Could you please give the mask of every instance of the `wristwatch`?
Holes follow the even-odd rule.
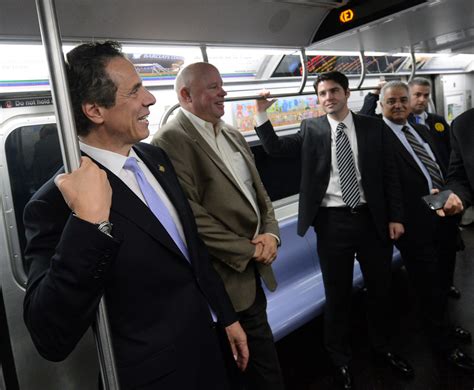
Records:
[[[112,231],[113,224],[108,221],[103,221],[95,225],[97,226],[98,230],[107,235],[110,237],[112,237],[111,233]]]

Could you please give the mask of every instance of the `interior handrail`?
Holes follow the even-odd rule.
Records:
[[[68,173],[80,167],[81,157],[71,100],[67,80],[61,40],[54,0],[36,0],[36,4],[41,35],[46,54],[51,84],[51,89],[57,121],[57,125],[63,160],[65,171]],[[116,390],[120,389],[117,375],[105,301],[102,296],[96,315],[96,320],[93,326],[104,390]]]
[[[259,95],[245,95],[243,96],[228,96],[224,97],[224,102],[231,102],[249,100],[254,100],[263,98]],[[159,128],[165,125],[170,117],[176,109],[180,107],[180,103],[176,103],[165,111],[160,121]],[[315,91],[307,91],[305,92],[300,92],[296,93],[292,92],[290,93],[272,94],[271,97],[274,98],[282,98],[287,97],[302,96],[315,95]],[[374,86],[370,86],[353,88],[349,88],[350,91],[357,91],[372,90],[380,88],[376,85]]]

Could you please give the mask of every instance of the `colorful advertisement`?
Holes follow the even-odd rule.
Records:
[[[316,96],[300,96],[288,98],[279,98],[267,111],[269,118],[275,128],[283,126],[298,126],[302,120],[319,116],[324,115],[323,111],[317,107],[317,100]],[[232,103],[233,125],[242,132],[253,131],[255,126],[256,106],[253,100],[244,102],[236,102]]]

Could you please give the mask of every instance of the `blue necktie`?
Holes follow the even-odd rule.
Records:
[[[166,230],[185,257],[190,263],[190,258],[188,250],[179,233],[177,227],[166,206],[148,181],[143,172],[138,165],[137,160],[133,157],[128,157],[124,165],[124,169],[128,170],[134,173],[141,191],[148,206]]]

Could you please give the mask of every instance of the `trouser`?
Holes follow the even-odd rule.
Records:
[[[387,330],[389,324],[387,311],[391,274],[391,263],[393,248],[390,242],[380,239],[367,207],[361,209],[355,213],[346,207],[330,208],[324,208],[319,209],[314,225],[317,236],[317,247],[326,295],[324,322],[324,340],[325,346],[333,363],[337,366],[346,365],[351,359],[351,350],[347,341],[350,323],[350,305],[352,297],[354,257],[357,256],[367,289],[367,314],[370,340],[373,348],[381,353],[389,350]]]
[[[271,329],[268,323],[266,312],[267,303],[265,295],[261,285],[260,278],[256,275],[256,297],[254,303],[247,309],[237,313],[241,324],[247,336],[248,345],[250,354],[249,364],[243,376],[246,390],[280,390],[284,389],[284,385],[279,362],[275,346]]]
[[[431,344],[436,350],[445,351],[455,347],[455,343],[449,333],[449,322],[447,310],[447,295],[450,284],[448,272],[450,266],[446,260],[453,254],[454,248],[453,242],[457,227],[448,219],[444,220],[436,219],[432,237],[424,238],[415,231],[408,231],[396,244],[400,251],[404,263],[419,299],[422,318],[427,329]]]

